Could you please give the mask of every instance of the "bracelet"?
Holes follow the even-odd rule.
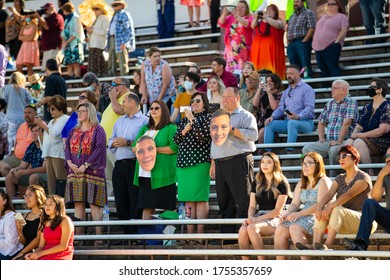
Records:
[[[89,167],[86,162],[85,164],[84,162],[83,166],[86,168],[88,168]]]

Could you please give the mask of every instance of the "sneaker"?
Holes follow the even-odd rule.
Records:
[[[344,238],[343,241],[344,246],[346,250],[360,251],[364,251],[368,249],[362,244],[358,244],[360,243],[351,240],[347,238]]]

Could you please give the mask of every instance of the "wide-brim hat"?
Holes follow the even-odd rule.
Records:
[[[42,81],[43,79],[43,75],[41,78],[38,73],[34,73],[33,75],[29,76],[28,77],[28,82],[31,84]]]
[[[256,71],[251,71],[248,75],[247,77],[250,77],[255,80],[258,80],[260,77],[259,73]]]
[[[127,3],[123,0],[115,0],[115,1],[111,3],[111,7],[112,6],[116,4],[120,4],[124,6],[125,9],[127,7]]]
[[[107,15],[108,13],[107,6],[102,3],[96,3],[92,5],[91,8],[92,9],[96,8],[102,11],[104,15]]]

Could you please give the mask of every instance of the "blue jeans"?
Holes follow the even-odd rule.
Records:
[[[12,258],[12,256],[6,256],[0,253],[0,260],[11,260]]]
[[[295,39],[291,42],[289,42],[287,49],[287,53],[290,63],[290,64],[294,64],[299,66],[300,68],[307,67],[309,77],[313,77],[313,74],[311,64],[311,60],[312,40],[310,40],[304,43],[299,39]]]
[[[162,14],[162,8],[161,1],[159,1],[160,3],[161,8],[157,10],[158,18],[158,22],[157,29],[159,36],[160,39],[169,38],[173,38],[175,34],[175,13],[174,0],[167,0],[165,4],[164,10],[164,14]],[[172,45],[172,43],[162,43],[158,46],[163,47],[164,47]]]
[[[373,199],[366,199],[363,205],[361,219],[358,232],[356,236],[356,240],[363,241],[368,247],[369,243],[369,239],[371,232],[373,221],[376,221],[379,225],[383,227],[386,232],[390,232],[390,211],[382,207],[378,202]],[[388,195],[390,194],[385,194]]]
[[[275,133],[287,133],[287,143],[292,143],[296,142],[298,133],[307,133],[313,131],[314,127],[314,123],[313,120],[273,120],[269,125],[265,126],[264,142],[265,144],[270,143],[274,143]]]
[[[316,51],[316,58],[319,69],[320,67],[321,73],[321,77],[333,77],[340,76],[340,72],[339,62],[341,51],[341,45],[338,43],[333,43],[323,50],[320,51]]]
[[[380,33],[385,33],[385,20],[384,16],[385,8],[385,0],[359,0],[359,2],[361,9],[363,21],[363,23],[367,31],[367,35],[371,35],[375,34],[375,28],[373,27],[379,27],[380,29]]]

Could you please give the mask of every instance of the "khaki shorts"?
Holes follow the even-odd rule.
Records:
[[[2,161],[8,165],[12,168],[15,168],[19,166],[21,162],[21,159],[20,159],[13,155],[9,156],[3,159]]]
[[[39,184],[45,189],[47,189],[47,174],[45,173],[34,173],[38,176],[39,180]],[[30,173],[29,175],[25,175],[20,178],[19,179],[19,185],[22,186],[26,187],[29,186],[29,179],[31,175]]]
[[[43,72],[46,71],[46,63],[48,59],[56,59],[56,60],[59,66],[61,64],[63,57],[62,50],[54,49],[51,50],[45,51],[43,52],[42,65],[42,70]]]

